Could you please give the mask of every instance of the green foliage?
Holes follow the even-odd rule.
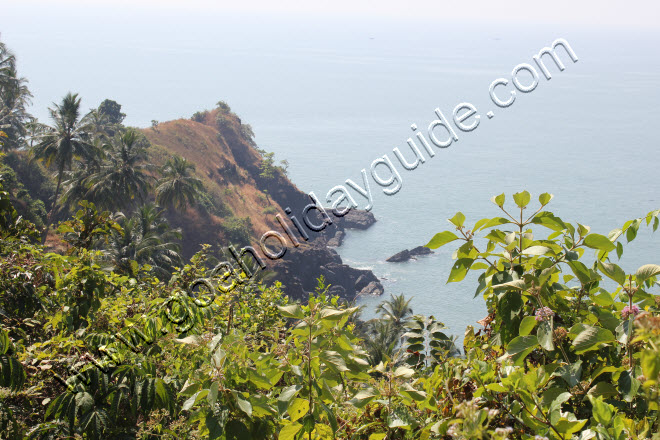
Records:
[[[286,175],[288,167],[288,161],[285,160],[281,161],[281,166],[275,165],[274,152],[268,152],[262,149],[256,149],[262,157],[262,161],[260,162],[259,167],[260,172],[259,177],[267,181],[274,180],[280,173]]]
[[[147,149],[149,144],[145,137],[135,129],[129,129],[117,134],[102,146],[104,156],[99,168],[81,180],[86,189],[85,194],[79,194],[83,199],[95,202],[100,207],[111,210],[117,210],[131,208],[144,203],[152,182],[152,178],[147,172],[153,168],[148,162]]]
[[[21,148],[26,146],[27,129],[26,124],[31,118],[27,110],[32,96],[27,87],[27,80],[18,76],[16,65],[16,59],[13,53],[0,41],[0,148],[5,152]]]
[[[18,213],[27,220],[38,226],[43,226],[47,214],[44,204],[41,200],[36,200],[32,198],[31,191],[26,188],[17,174],[12,167],[4,163],[0,163],[0,181],[2,181],[3,186],[9,195]],[[39,180],[39,174],[37,173],[35,180]],[[30,178],[26,181],[33,183]],[[1,154],[0,159],[5,159]],[[16,155],[12,154],[13,158]]]
[[[196,112],[192,115],[191,120],[196,122],[203,123],[209,113],[208,111],[205,111],[201,112]]]
[[[6,192],[0,192],[0,229],[2,233],[0,279],[0,426],[3,438],[104,438],[319,439],[393,440],[414,439],[648,439],[660,430],[660,297],[657,293],[658,264],[647,264],[630,274],[616,264],[622,238],[633,241],[640,225],[656,226],[660,210],[630,221],[606,236],[593,233],[585,225],[571,225],[541,208],[529,217],[520,216],[531,202],[531,195],[520,193],[514,197],[516,216],[506,209],[504,195],[494,199],[504,216],[479,220],[468,230],[469,220],[459,213],[451,219],[452,231],[438,234],[429,244],[430,248],[460,241],[449,282],[457,282],[470,270],[480,272],[477,293],[486,299],[489,313],[478,332],[468,326],[461,357],[453,339],[435,318],[413,314],[404,295],[392,296],[378,308],[379,317],[362,323],[358,310],[329,295],[323,279],[305,304],[292,303],[283,295],[280,284],[264,285],[265,273],[252,278],[236,265],[216,264],[207,245],[187,263],[168,268],[167,278],[153,271],[156,259],[138,259],[138,254],[153,257],[169,232],[155,207],[117,220],[84,202],[75,217],[60,226],[72,248],[68,255],[46,253],[29,239],[33,227],[19,219]],[[128,238],[136,243],[126,266],[118,260],[108,267],[109,250],[94,250]],[[551,197],[543,194],[539,201],[543,207]]]
[[[68,93],[59,104],[54,104],[53,108],[49,109],[53,123],[53,127],[46,127],[44,132],[40,137],[40,142],[32,148],[32,159],[42,161],[46,167],[54,167],[57,175],[57,183],[53,200],[46,223],[48,227],[58,204],[58,197],[60,193],[61,184],[65,171],[71,169],[74,160],[83,159],[89,160],[98,155],[98,151],[92,144],[91,138],[93,127],[87,115],[81,118],[80,113],[81,100],[77,94]],[[47,227],[42,240],[45,242],[48,233]]]
[[[238,245],[245,245],[249,244],[251,235],[252,225],[249,217],[241,218],[232,215],[224,220],[222,224],[223,232],[224,230],[228,242]]]
[[[195,168],[194,164],[179,156],[172,156],[165,164],[160,171],[162,176],[158,183],[156,189],[156,200],[159,205],[166,207],[172,207],[178,210],[185,210],[186,207],[195,203],[205,193],[204,188],[201,180],[190,174]]]
[[[426,246],[436,248],[456,240],[464,242],[455,253],[456,262],[450,273],[448,282],[461,281],[469,270],[480,272],[476,295],[484,295],[490,314],[484,321],[484,335],[479,335],[469,328],[465,342],[467,359],[479,366],[471,375],[479,384],[474,394],[486,400],[524,432],[539,434],[552,438],[570,438],[579,432],[582,438],[642,438],[658,429],[658,403],[653,386],[657,372],[653,366],[646,369],[655,378],[650,382],[643,377],[644,365],[654,365],[658,351],[651,338],[635,336],[636,316],[642,310],[647,323],[653,323],[660,303],[660,296],[652,294],[660,266],[644,265],[634,274],[626,274],[609,256],[614,251],[621,258],[624,249],[619,239],[625,235],[628,241],[633,240],[640,225],[645,223],[657,230],[659,210],[650,212],[647,216],[629,221],[606,236],[591,232],[588,226],[567,223],[544,209],[553,196],[543,193],[539,198],[540,207],[530,217],[522,214],[531,202],[531,195],[525,191],[513,195],[516,214],[505,209],[505,198],[503,194],[492,199],[505,216],[478,220],[470,230],[465,225],[465,216],[459,213],[450,220],[457,232],[447,231],[437,234]],[[585,264],[582,260],[587,249],[595,249],[595,261]],[[606,291],[605,277],[615,282],[615,291]],[[549,229],[547,237],[540,236],[532,227]],[[466,424],[456,423],[455,433],[460,433]],[[638,324],[644,329],[653,328],[653,324]]]
[[[121,125],[126,116],[127,115],[121,112],[121,105],[115,101],[108,99],[106,99],[99,105],[98,110],[99,113],[107,118],[109,124],[117,125]]]
[[[225,102],[221,100],[222,101],[218,101],[216,105],[216,108],[220,110],[221,113],[230,113],[231,111],[231,109],[229,105]]]
[[[110,213],[106,211],[99,213],[94,204],[86,201],[81,201],[79,204],[82,209],[78,210],[73,219],[64,222],[58,227],[58,231],[63,235],[63,240],[71,246],[73,251],[82,249],[89,250],[93,248],[99,248],[103,246],[101,242],[108,243],[107,237],[114,231],[118,233],[123,233],[120,225],[112,219]]]

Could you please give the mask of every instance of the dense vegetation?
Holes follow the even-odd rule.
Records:
[[[538,211],[525,221],[502,217],[480,220],[468,231],[460,212],[450,220],[458,230],[439,233],[427,245],[434,248],[462,238],[448,281],[461,281],[469,269],[482,272],[476,294],[484,294],[490,312],[480,331],[466,330],[463,357],[436,319],[413,314],[403,297],[393,297],[379,308],[381,318],[362,323],[358,318],[359,310],[327,296],[323,280],[306,305],[290,304],[277,283],[267,288],[243,272],[227,273],[222,265],[214,268],[207,247],[163,282],[149,264],[126,258],[108,266],[104,252],[91,249],[90,243],[106,240],[125,228],[89,204],[60,228],[71,246],[68,255],[46,253],[34,240],[37,230],[14,212],[6,192],[2,192],[2,300],[1,368],[3,437],[10,438],[319,438],[393,439],[416,438],[601,438],[605,439],[650,438],[659,428],[660,319],[657,315],[660,296],[653,294],[660,265],[647,265],[628,275],[609,259],[609,252],[623,253],[622,236],[631,241],[644,223],[657,227],[660,210],[630,221],[607,237],[589,232],[589,227],[568,224],[546,211]],[[581,262],[586,247],[597,249],[597,261],[589,266]],[[552,233],[545,239],[534,238],[531,226],[547,227]],[[513,195],[521,213],[529,201],[528,192]],[[486,250],[477,251],[474,236],[483,231]],[[617,283],[614,289],[603,288],[605,277]],[[546,193],[539,198],[543,207],[551,198]],[[503,208],[504,195],[493,199]]]
[[[402,294],[382,302],[376,320],[360,320],[360,309],[328,295],[323,278],[305,304],[292,303],[269,278],[246,261],[244,270],[220,264],[208,245],[186,263],[178,253],[179,231],[170,227],[163,212],[212,202],[185,159],[172,157],[157,171],[144,156],[150,147],[140,132],[122,125],[121,105],[108,100],[87,115],[81,115],[79,98],[71,93],[51,109],[52,125],[41,124],[25,112],[30,93],[16,73],[14,56],[0,43],[0,138],[3,148],[0,195],[0,438],[67,439],[357,439],[376,440],[450,438],[477,439],[660,439],[660,295],[657,290],[658,265],[648,264],[629,275],[615,263],[641,226],[658,229],[660,210],[629,221],[606,236],[592,233],[587,226],[569,224],[545,209],[553,196],[541,194],[538,211],[525,216],[532,196],[526,192],[513,194],[514,211],[505,208],[505,195],[492,198],[502,216],[479,220],[469,229],[461,212],[449,220],[454,229],[436,234],[427,245],[431,249],[459,241],[448,282],[463,282],[469,270],[479,273],[475,296],[484,296],[489,312],[478,330],[468,326],[461,349],[433,316],[415,315]],[[268,179],[283,171],[266,152],[261,178]],[[236,218],[230,223],[237,238],[246,234],[247,220]],[[227,104],[221,103],[217,124],[230,125]],[[64,244],[58,254],[42,244],[49,236]],[[243,124],[235,136],[252,136],[250,127]]]

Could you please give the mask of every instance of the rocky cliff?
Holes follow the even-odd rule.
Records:
[[[258,250],[260,238],[268,231],[275,231],[286,237],[282,222],[294,229],[286,212],[299,213],[311,202],[309,196],[297,188],[280,168],[272,166],[271,173],[264,173],[263,156],[253,140],[251,127],[245,124],[225,105],[213,110],[195,114],[191,120],[179,120],[164,122],[142,131],[152,145],[152,161],[159,166],[171,155],[180,155],[196,165],[196,176],[203,180],[210,198],[204,205],[189,209],[183,214],[171,212],[167,215],[172,224],[181,228],[183,232],[182,250],[186,259],[198,251],[202,244],[211,244],[219,256],[230,243],[239,248],[248,244]],[[365,229],[375,222],[373,215],[367,212],[352,211],[343,218],[332,217],[333,223],[320,232],[307,231],[308,241],[297,235],[298,247],[290,243],[284,256],[276,260],[262,258],[268,267],[277,272],[277,279],[283,283],[287,294],[294,298],[306,299],[306,292],[314,290],[317,278],[323,274],[332,292],[352,301],[357,294],[382,294],[382,285],[371,271],[352,268],[342,263],[341,258],[332,247],[340,245],[346,228]],[[313,220],[320,224],[320,216]]]

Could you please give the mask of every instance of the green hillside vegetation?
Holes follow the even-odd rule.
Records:
[[[428,245],[431,249],[462,239],[448,282],[461,282],[468,270],[481,272],[476,293],[485,297],[489,314],[478,331],[468,326],[461,351],[435,318],[413,314],[403,297],[393,297],[379,306],[379,318],[365,322],[359,319],[360,310],[327,295],[323,279],[306,304],[290,303],[277,282],[269,287],[243,273],[218,272],[208,247],[161,278],[168,268],[156,251],[141,263],[94,247],[126,234],[145,218],[158,231],[157,213],[141,213],[142,217],[118,222],[89,203],[60,228],[70,248],[66,255],[44,252],[35,227],[17,214],[4,190],[0,195],[2,241],[0,371],[2,438],[71,438],[354,439],[472,438],[629,439],[656,438],[659,427],[660,323],[657,287],[658,265],[646,265],[629,275],[613,262],[643,225],[657,229],[660,210],[630,221],[606,237],[589,231],[588,226],[568,224],[542,208],[523,221],[514,216],[482,219],[468,230],[461,212],[449,220],[455,229],[437,234]],[[522,213],[531,197],[525,192],[513,195],[518,210]],[[597,262],[587,265],[583,261],[594,249]],[[244,282],[228,290],[227,277]],[[552,196],[543,193],[538,200],[543,208]],[[550,230],[546,238],[537,237],[539,228]],[[504,207],[503,195],[494,198],[495,204]],[[477,233],[484,245],[478,251],[475,244]],[[150,232],[139,229],[143,242]],[[617,286],[607,290],[605,280]]]

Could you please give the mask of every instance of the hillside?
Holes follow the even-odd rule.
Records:
[[[252,139],[251,129],[224,105],[214,110],[196,113],[190,121],[182,119],[161,123],[156,126],[142,130],[152,145],[151,161],[156,165],[162,165],[170,155],[180,155],[196,165],[196,176],[204,182],[213,206],[189,208],[184,215],[170,211],[167,216],[172,224],[182,229],[184,239],[182,245],[183,257],[188,258],[200,249],[202,244],[211,244],[217,253],[231,244],[239,248],[248,244],[259,250],[259,240],[265,232],[272,230],[286,234],[276,218],[278,213],[286,220],[285,208],[290,208],[293,213],[300,213],[311,199],[291,182],[281,168],[273,166],[271,176],[264,176],[261,169],[263,159]],[[275,261],[263,258],[270,268],[278,273],[277,279],[284,283],[286,292],[292,297],[303,298],[305,292],[313,290],[318,276],[323,275],[334,293],[351,300],[358,293],[381,294],[383,289],[376,277],[369,271],[354,269],[343,264],[338,254],[326,244],[332,238],[334,244],[339,244],[346,226],[366,227],[375,221],[370,213],[351,212],[348,219],[335,218],[334,224],[321,233],[309,232],[309,242],[297,236],[301,244],[297,249],[290,245],[283,258]],[[291,230],[293,225],[288,221]]]

